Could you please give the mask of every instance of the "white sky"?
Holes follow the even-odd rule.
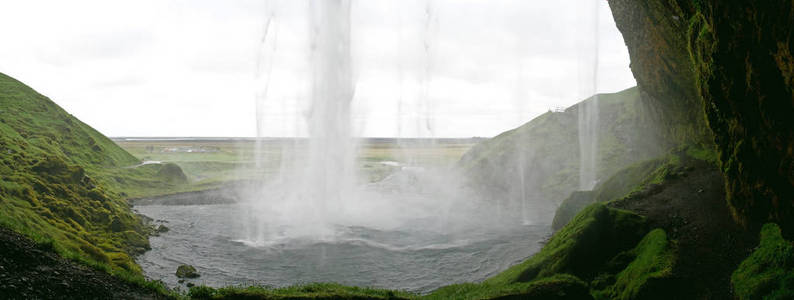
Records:
[[[155,0],[115,1],[2,0],[0,6],[0,72],[19,79],[50,98],[83,121],[109,136],[256,136],[256,95],[262,95],[271,65],[268,94],[262,96],[266,136],[290,136],[306,134],[302,119],[307,109],[307,1],[294,0]],[[593,56],[598,53],[597,91],[615,92],[635,85],[625,46],[604,0],[431,0],[357,0],[352,7],[352,46],[356,87],[354,129],[359,136],[424,136],[449,137],[492,136],[517,126],[554,107],[570,106],[594,92],[592,76]],[[262,44],[267,16],[274,15],[269,32]],[[595,10],[598,14],[598,52],[595,44]]]

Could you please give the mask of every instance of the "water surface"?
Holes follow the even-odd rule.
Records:
[[[180,286],[174,273],[179,264],[190,264],[197,268],[202,277],[189,282],[217,287],[229,285],[254,285],[281,286],[313,282],[336,282],[347,285],[397,289],[415,292],[428,292],[439,287],[453,283],[481,281],[528,257],[539,250],[540,242],[548,233],[548,225],[522,225],[481,228],[468,228],[459,231],[424,228],[420,220],[413,224],[384,230],[357,226],[336,226],[334,235],[320,239],[314,238],[279,238],[268,243],[250,242],[240,238],[247,221],[239,216],[246,208],[240,204],[218,205],[164,206],[136,206],[139,212],[170,228],[168,232],[150,238],[152,249],[137,259],[147,277],[163,281],[171,287]]]

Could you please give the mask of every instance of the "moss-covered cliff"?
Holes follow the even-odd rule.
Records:
[[[794,92],[794,62],[792,42],[794,31],[794,1],[764,1],[733,5],[719,1],[701,1],[697,7],[697,14],[692,18],[689,36],[691,53],[699,92],[706,104],[705,110],[709,125],[714,132],[727,184],[728,200],[737,221],[756,227],[766,221],[777,221],[788,236],[794,235]]]
[[[728,201],[736,220],[751,228],[757,228],[766,221],[779,222],[786,236],[794,235],[794,117],[794,61],[791,41],[794,30],[794,2],[789,0],[751,2],[739,4],[714,0],[687,1],[683,0],[661,1],[610,0],[610,4],[617,25],[624,37],[632,60],[632,69],[639,86],[650,95],[651,105],[663,111],[661,123],[669,124],[668,135],[678,142],[701,142],[704,130],[711,130],[719,152],[726,183]]]

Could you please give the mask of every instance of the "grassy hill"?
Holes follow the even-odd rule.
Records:
[[[109,139],[63,110],[51,100],[11,77],[0,73],[0,224],[32,237],[40,243],[49,244],[65,256],[118,270],[126,270],[134,274],[141,272],[130,256],[148,248],[147,229],[124,200],[126,193],[149,186],[165,188],[170,184],[159,171],[162,166],[129,167],[138,164],[139,160],[122,149]]]
[[[579,156],[578,121],[579,109],[586,103],[595,100],[591,97],[560,112],[548,112],[515,129],[503,133],[474,147],[462,157],[458,165],[469,180],[480,192],[500,201],[502,205],[514,205],[523,199],[532,204],[532,210],[541,218],[552,216],[554,211],[561,202],[579,187]],[[598,95],[599,119],[598,131],[597,178],[601,181],[609,177],[619,170],[633,163],[659,156],[664,148],[659,141],[655,124],[651,111],[642,105],[642,92],[635,87],[616,93]]]

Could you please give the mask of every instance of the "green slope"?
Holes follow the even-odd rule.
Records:
[[[148,248],[147,230],[123,198],[126,190],[140,189],[147,185],[156,186],[168,185],[156,176],[159,167],[126,168],[139,163],[137,159],[119,147],[109,139],[69,114],[49,99],[20,82],[4,74],[0,74],[0,224],[26,234],[42,242],[51,242],[61,253],[71,257],[138,273],[140,269],[129,256]]]
[[[560,112],[548,112],[515,129],[505,132],[474,147],[462,157],[458,165],[470,181],[481,192],[508,205],[514,204],[523,198],[534,204],[533,210],[540,216],[551,216],[561,202],[579,187],[579,149],[578,128],[579,108],[587,102],[595,100],[591,97]],[[598,133],[599,139],[597,158],[597,179],[603,180],[628,165],[655,157],[663,153],[664,146],[659,141],[652,111],[642,104],[642,92],[635,87],[616,93],[598,95],[599,119]]]

